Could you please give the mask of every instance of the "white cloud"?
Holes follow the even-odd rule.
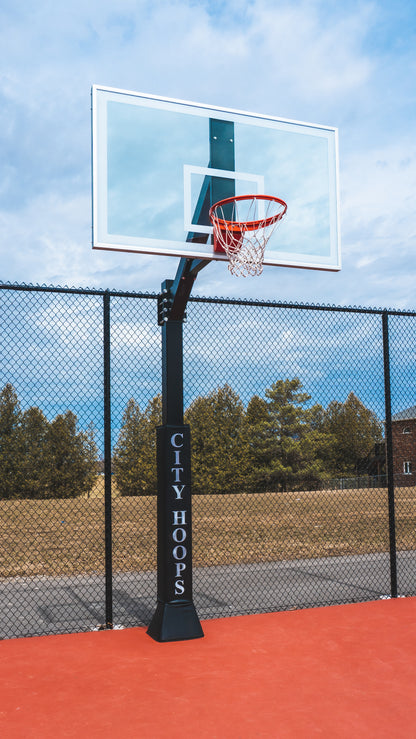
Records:
[[[176,272],[176,260],[92,252],[90,246],[90,85],[96,83],[339,126],[340,132],[344,270],[336,275],[267,268],[262,279],[236,280],[220,265],[212,265],[201,272],[194,290],[204,293],[321,302],[382,303],[386,301],[415,305],[409,276],[414,265],[415,212],[413,201],[416,181],[414,135],[415,101],[411,91],[416,63],[415,47],[411,42],[411,20],[415,12],[401,0],[392,9],[383,1],[335,4],[323,0],[289,3],[262,0],[217,2],[180,0],[92,0],[88,4],[75,0],[71,5],[45,0],[32,4],[4,1],[0,10],[0,249],[3,280],[110,286],[131,289],[159,290],[160,281]],[[397,291],[397,279],[391,279],[392,265],[407,294]]]
[[[252,40],[258,40],[260,58],[269,60],[269,82],[273,82],[274,76],[281,85],[285,79],[292,96],[300,96],[303,102],[318,99],[320,103],[330,95],[338,98],[362,85],[368,80],[372,67],[370,59],[362,53],[361,44],[368,21],[368,10],[365,3],[357,13],[341,15],[329,25],[324,21],[324,14],[318,12],[318,6],[314,3],[289,4],[283,7],[274,3],[259,3],[261,10],[256,16],[250,34]]]
[[[416,233],[415,203],[414,194],[416,190],[416,144],[403,141],[393,143],[388,147],[358,152],[350,157],[344,170],[343,224],[349,257],[354,260],[362,273],[371,275],[371,280],[377,279],[378,284],[393,282],[392,268],[402,271],[404,278],[415,267]],[[395,293],[395,299],[399,299],[403,304],[403,281],[400,290]],[[405,298],[413,300],[410,291]]]

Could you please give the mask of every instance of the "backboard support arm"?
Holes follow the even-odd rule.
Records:
[[[166,280],[162,282],[161,293],[158,298],[158,324],[162,326],[168,320],[181,321],[186,318],[186,306],[198,273],[208,264],[210,260],[185,258],[181,258],[176,275],[174,280]]]

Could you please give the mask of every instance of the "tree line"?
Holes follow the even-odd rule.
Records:
[[[326,480],[336,477],[356,474],[359,464],[371,455],[376,444],[383,441],[383,427],[376,415],[364,405],[354,393],[350,393],[345,402],[331,401],[326,408],[318,404],[311,405],[311,397],[303,388],[299,378],[276,380],[263,396],[253,395],[246,408],[239,397],[228,385],[218,388],[205,397],[197,397],[185,412],[185,422],[191,426],[192,488],[195,494],[276,491],[319,488]],[[118,489],[121,495],[138,495],[155,494],[157,489],[155,427],[161,423],[162,404],[160,396],[155,396],[142,412],[134,399],[129,401],[125,410],[121,431],[114,451],[113,467]]]
[[[228,384],[206,395],[197,397],[185,412],[185,421],[191,428],[192,487],[195,494],[277,491],[318,488],[329,478],[356,474],[359,464],[371,454],[376,444],[383,440],[383,427],[376,415],[352,392],[344,402],[331,401],[326,408],[318,404],[311,404],[312,397],[305,391],[299,378],[277,380],[261,397],[255,394],[246,406]],[[76,415],[69,410],[49,422],[38,406],[22,412],[16,392],[10,383],[0,393],[0,498],[73,498],[89,492],[98,476],[98,452],[92,426],[86,431],[79,430]],[[155,495],[157,490],[156,451],[156,427],[162,423],[162,402],[159,394],[142,411],[134,398],[128,401],[123,416],[122,425],[113,455],[113,472],[119,494],[126,496]]]

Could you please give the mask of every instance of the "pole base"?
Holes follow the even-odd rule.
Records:
[[[150,637],[159,642],[165,642],[187,640],[199,638],[203,637],[204,635],[195,607],[193,603],[170,603],[158,602],[157,607],[147,632]]]

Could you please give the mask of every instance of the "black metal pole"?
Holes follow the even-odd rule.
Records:
[[[110,373],[110,294],[108,290],[103,297],[103,323],[104,387],[104,490],[105,512],[105,590],[106,628],[113,628],[112,559],[112,503],[111,476],[112,472],[111,467],[111,396]]]
[[[388,494],[389,532],[390,556],[390,565],[391,597],[396,598],[398,594],[397,579],[397,561],[396,538],[395,511],[394,468],[393,469],[394,457],[392,431],[390,363],[388,311],[383,311],[382,317],[383,339],[384,377],[385,399],[385,424],[386,446],[387,472]]]
[[[166,320],[162,326],[162,424],[183,424],[183,320]]]
[[[183,422],[183,318],[172,320],[167,313],[163,318],[163,309],[159,308],[159,321],[162,325],[162,425],[157,430],[157,464],[158,486],[157,519],[158,540],[157,553],[157,606],[147,632],[155,641],[164,642],[201,638],[204,634],[193,602],[192,587],[192,525],[190,429]],[[186,304],[181,297],[182,315]]]

